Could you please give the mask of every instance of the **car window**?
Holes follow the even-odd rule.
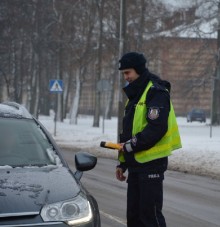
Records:
[[[193,113],[202,114],[203,114],[203,111],[199,109],[197,109],[193,111],[195,112]]]
[[[43,132],[40,127],[36,124],[34,120],[30,119],[20,119],[0,118],[0,166],[10,166],[15,167],[22,166],[34,166],[57,165],[62,163],[59,158],[53,150],[52,146]]]

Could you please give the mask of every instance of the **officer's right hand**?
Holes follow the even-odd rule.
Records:
[[[116,171],[116,178],[120,181],[125,181],[126,179],[126,177],[123,172],[122,168],[118,168],[117,166]]]

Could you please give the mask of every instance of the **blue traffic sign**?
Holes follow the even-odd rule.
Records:
[[[50,92],[59,93],[63,92],[63,81],[61,80],[50,80],[49,82],[49,86]]]

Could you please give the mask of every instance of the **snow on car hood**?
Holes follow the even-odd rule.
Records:
[[[0,216],[5,214],[25,212],[39,212],[43,205],[66,200],[70,199],[76,196],[79,192],[79,187],[74,178],[68,170],[67,168],[63,167],[57,168],[28,168],[0,169]]]

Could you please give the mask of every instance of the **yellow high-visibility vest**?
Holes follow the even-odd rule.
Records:
[[[168,129],[165,135],[151,148],[150,149],[137,152],[134,155],[136,161],[140,163],[144,163],[157,159],[161,158],[166,157],[172,154],[172,151],[178,149],[182,147],[181,142],[181,141],[175,114],[173,106],[171,102],[170,103],[170,110],[168,120]],[[147,125],[148,124],[146,116],[147,116],[147,105],[146,100],[147,94],[149,90],[153,85],[152,81],[150,81],[147,86],[136,106],[134,116],[133,123],[132,136],[134,136],[138,133],[142,131]],[[125,160],[123,152],[119,152],[119,161],[121,162],[125,162]]]

